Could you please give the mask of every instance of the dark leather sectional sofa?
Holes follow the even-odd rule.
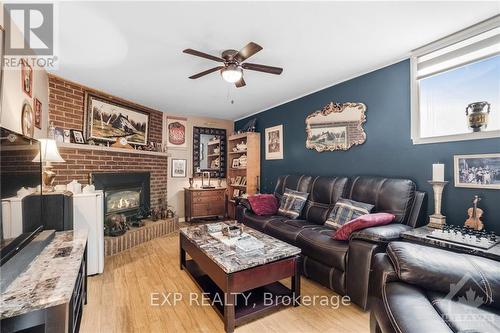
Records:
[[[239,222],[299,247],[302,249],[302,274],[343,295],[348,295],[354,303],[365,309],[367,309],[370,271],[374,254],[385,251],[388,242],[398,239],[402,232],[423,224],[426,205],[426,193],[417,191],[414,181],[406,179],[395,179],[363,176],[351,178],[343,177],[315,177],[304,175],[279,176],[274,194],[279,200],[286,188],[311,193],[299,219],[292,220],[282,216],[259,216],[253,213],[247,201],[243,200],[237,207],[237,218]],[[395,222],[385,226],[368,228],[352,234],[349,241],[339,241],[332,239],[333,230],[324,224],[333,206],[340,197],[346,198],[375,205],[373,212],[388,212],[397,216]]]
[[[394,333],[398,332],[413,333],[431,332],[436,333],[469,332],[500,332],[500,262],[476,256],[451,252],[446,250],[404,242],[391,242],[387,248],[387,253],[378,253],[374,259],[374,272],[371,282],[371,304],[370,325],[372,333]]]

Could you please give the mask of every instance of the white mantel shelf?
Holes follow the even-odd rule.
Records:
[[[110,147],[104,146],[106,147],[95,145],[81,144],[69,143],[57,142],[57,146],[62,148],[75,149],[94,150],[99,151],[103,151],[115,153],[137,154],[144,155],[148,155],[168,157],[171,155],[167,152],[162,152],[148,151],[131,149],[121,148]]]

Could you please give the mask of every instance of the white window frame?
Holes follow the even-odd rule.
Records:
[[[500,130],[479,132],[474,132],[459,134],[422,138],[420,134],[419,87],[417,77],[417,58],[423,55],[462,41],[469,38],[500,26],[500,14],[487,20],[448,36],[426,45],[416,50],[412,51],[410,61],[410,72],[411,112],[411,137],[414,144],[424,144],[446,142],[482,139],[495,138],[500,138]]]

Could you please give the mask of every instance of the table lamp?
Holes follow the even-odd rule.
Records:
[[[41,148],[39,152],[33,160],[33,162],[37,162],[41,160],[43,163],[43,171],[42,175],[43,183],[43,192],[50,192],[54,191],[53,185],[56,175],[56,174],[52,169],[51,163],[56,162],[66,162],[60,155],[55,140],[51,139],[38,139],[39,142],[40,140]]]

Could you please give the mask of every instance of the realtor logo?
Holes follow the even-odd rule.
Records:
[[[5,56],[49,56],[53,55],[54,49],[54,17],[53,4],[35,3],[13,3],[4,5],[4,18],[6,34],[5,37]]]

